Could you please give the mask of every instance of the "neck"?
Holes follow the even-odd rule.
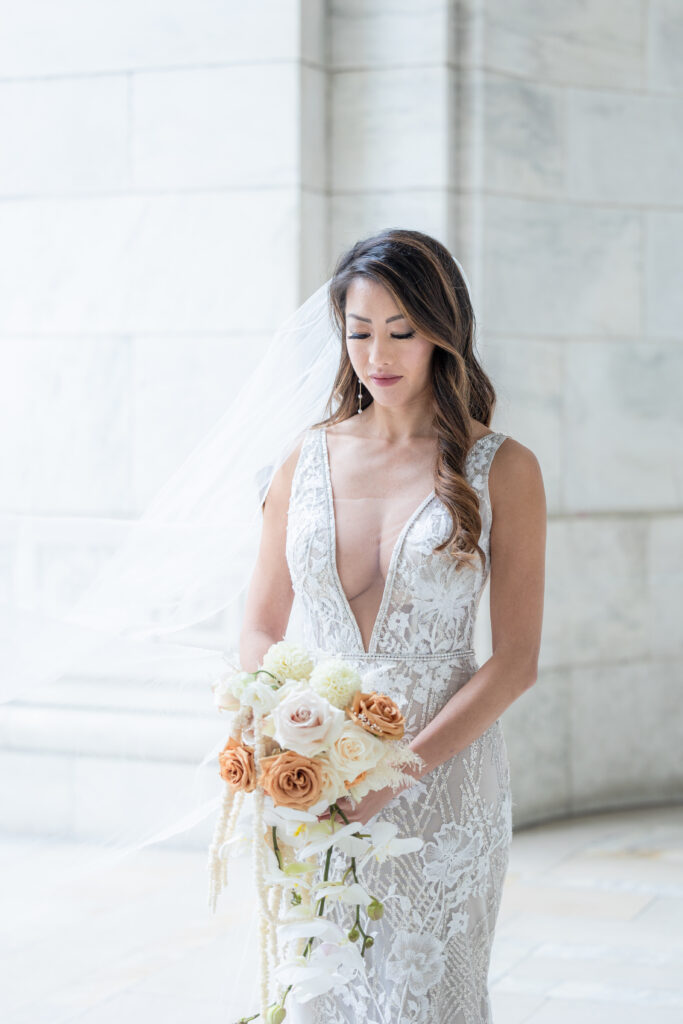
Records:
[[[399,443],[419,437],[434,437],[435,433],[432,423],[432,406],[422,401],[416,401],[396,407],[383,406],[374,401],[364,410],[359,418],[367,429],[375,436],[392,443]]]

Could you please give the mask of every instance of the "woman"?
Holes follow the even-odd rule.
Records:
[[[542,618],[547,509],[537,457],[517,440],[489,428],[496,395],[474,352],[474,316],[468,290],[455,260],[439,242],[416,231],[390,230],[354,245],[339,261],[329,285],[333,312],[344,339],[334,391],[340,402],[332,416],[311,426],[274,476],[264,502],[260,550],[248,593],[240,641],[242,668],[253,672],[270,646],[285,636],[295,595],[301,599],[303,641],[314,657],[335,651],[363,675],[364,689],[382,691],[394,699],[405,717],[405,736],[424,762],[412,787],[371,792],[354,807],[346,798],[338,802],[349,820],[365,824],[377,817],[397,823],[400,835],[423,837],[421,850],[366,865],[362,884],[385,905],[365,954],[367,981],[288,1010],[294,1020],[322,1024],[365,1021],[369,1024],[483,1024],[492,1020],[486,979],[512,834],[509,765],[500,719],[506,708],[536,681]],[[493,655],[479,666],[472,647],[477,604],[489,574]],[[329,915],[349,931],[356,909],[338,902],[330,905]],[[333,878],[346,860],[333,851]]]

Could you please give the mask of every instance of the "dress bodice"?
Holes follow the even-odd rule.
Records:
[[[490,571],[491,506],[488,485],[489,470],[496,451],[507,435],[496,431],[477,440],[467,453],[464,470],[466,479],[478,494],[482,527],[479,543],[485,555],[485,567],[478,557],[473,564],[458,566],[446,551],[434,552],[434,547],[446,539],[451,529],[451,514],[433,490],[405,523],[393,548],[381,602],[366,653],[356,619],[341,586],[337,569],[334,509],[324,428],[313,428],[306,431],[292,481],[288,513],[286,555],[295,594],[303,611],[303,641],[311,650],[363,658],[402,657],[414,658],[444,655],[471,648],[479,600]]]

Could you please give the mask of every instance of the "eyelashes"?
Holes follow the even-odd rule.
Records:
[[[391,337],[400,340],[411,338],[415,335],[415,330],[405,334],[392,334]],[[370,336],[367,334],[361,334],[353,333],[355,334],[348,335],[348,339],[362,340]]]

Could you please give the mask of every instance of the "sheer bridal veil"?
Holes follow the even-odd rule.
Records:
[[[275,471],[293,449],[301,433],[326,414],[339,359],[340,339],[328,305],[328,280],[279,326],[261,359],[245,380],[236,382],[234,397],[222,417],[161,489],[142,516],[134,521],[74,518],[51,521],[25,514],[4,516],[4,533],[9,542],[0,631],[0,673],[6,757],[20,777],[26,765],[26,789],[19,780],[5,793],[8,804],[24,803],[5,817],[5,829],[20,816],[22,832],[87,845],[93,866],[128,855],[143,846],[181,836],[217,808],[222,784],[216,755],[225,743],[226,718],[218,715],[210,685],[238,650],[240,609],[258,551],[263,500]],[[57,539],[73,567],[68,607],[36,584],[43,551]],[[35,804],[28,780],[42,771],[68,775],[61,792],[53,775],[35,787]],[[78,569],[103,550],[108,554],[90,578],[77,580]],[[41,807],[40,791],[50,792],[60,809]]]
[[[242,604],[258,552],[264,498],[274,474],[309,426],[334,412],[334,384],[343,342],[329,302],[329,279],[280,325],[253,371],[233,385],[233,395],[224,414],[160,490],[145,512],[135,520],[73,516],[49,518],[20,512],[3,516],[4,572],[0,594],[0,680],[5,835],[45,842],[41,873],[55,886],[72,853],[92,877],[145,847],[169,843],[198,851],[197,870],[201,872],[204,847],[199,834],[208,842],[224,784],[218,773],[218,753],[226,743],[228,719],[217,712],[210,684],[237,658]],[[31,914],[41,912],[29,889],[12,897]],[[24,399],[31,402],[32,380],[24,380]]]

